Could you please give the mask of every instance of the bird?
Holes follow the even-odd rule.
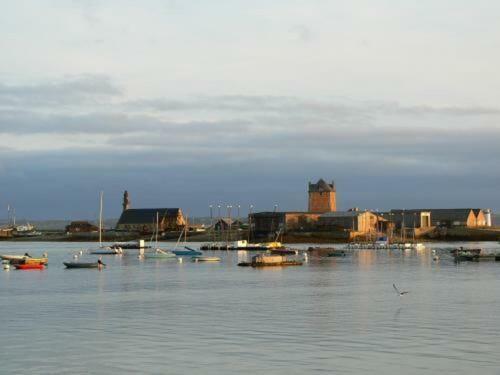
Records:
[[[397,288],[395,284],[393,284],[394,291],[395,290],[398,294],[400,296],[402,296],[409,293],[409,291],[401,291]]]

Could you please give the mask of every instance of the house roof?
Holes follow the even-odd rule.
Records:
[[[215,224],[222,222],[226,224],[227,225],[232,225],[236,223],[236,224],[240,225],[241,223],[241,221],[237,219],[232,218],[228,218],[224,217],[226,218],[221,218],[215,222],[217,223]]]
[[[128,209],[122,212],[118,224],[151,224],[156,220],[156,216],[158,212],[160,220],[166,217],[177,217],[181,212],[180,208],[151,208],[149,209]]]
[[[471,211],[474,213],[475,209],[469,208],[454,208],[450,209],[423,209],[401,210],[391,210],[392,213],[401,213],[404,211],[405,213],[422,212],[431,212],[431,219],[433,222],[447,220],[462,221],[466,221]]]
[[[336,212],[331,212],[325,213],[320,216],[320,218],[350,218],[357,217],[366,213],[370,213],[376,216],[378,216],[380,221],[385,221],[385,220],[382,216],[370,211],[334,211]]]

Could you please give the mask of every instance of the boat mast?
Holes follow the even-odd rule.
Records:
[[[101,248],[102,246],[102,232],[103,222],[102,218],[103,208],[103,191],[100,191],[100,199],[99,220],[99,244]]]
[[[157,210],[156,215],[156,223],[155,240],[155,247],[158,248],[158,239],[159,223],[159,213]]]

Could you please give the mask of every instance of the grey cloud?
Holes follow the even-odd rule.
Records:
[[[13,107],[51,106],[51,110],[58,110],[59,105],[73,104],[78,105],[89,103],[95,103],[121,96],[123,91],[106,76],[94,75],[80,75],[82,76],[67,77],[66,79],[31,85],[11,85],[0,83],[0,107],[15,106]]]
[[[485,115],[500,116],[500,108],[478,107],[437,107],[425,105],[417,106],[403,106],[395,102],[393,103],[370,101],[354,101],[343,98],[338,98],[314,100],[294,97],[278,96],[260,96],[230,95],[228,96],[217,96],[209,97],[201,96],[182,99],[149,99],[137,100],[123,103],[124,108],[171,112],[178,111],[227,111],[261,113],[301,113],[318,116],[340,116],[390,114],[411,115],[409,116],[422,115],[470,116]]]

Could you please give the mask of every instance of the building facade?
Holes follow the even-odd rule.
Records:
[[[123,211],[117,224],[116,230],[121,231],[137,232],[145,234],[153,233],[155,229],[157,215],[159,219],[159,230],[160,232],[181,230],[186,224],[186,221],[180,208],[152,208],[150,209],[128,209]]]
[[[317,183],[309,183],[308,194],[309,194],[308,205],[308,212],[319,212],[317,213],[336,212],[336,190],[334,182],[330,184],[326,182],[321,178]]]
[[[257,212],[249,215],[249,222],[251,225],[251,230],[254,235],[264,235],[272,233],[285,233],[288,231],[305,231],[312,230],[315,228],[317,221],[321,214],[320,213],[300,212]]]
[[[318,228],[324,231],[347,231],[360,233],[364,234],[369,233],[385,232],[387,228],[388,220],[381,216],[369,211],[347,211],[343,212],[332,212],[326,213],[320,216],[317,224]]]
[[[411,210],[394,209],[389,212],[383,214],[384,218],[394,224],[395,229],[408,228],[423,229],[432,227],[431,213],[429,210],[409,209]]]

